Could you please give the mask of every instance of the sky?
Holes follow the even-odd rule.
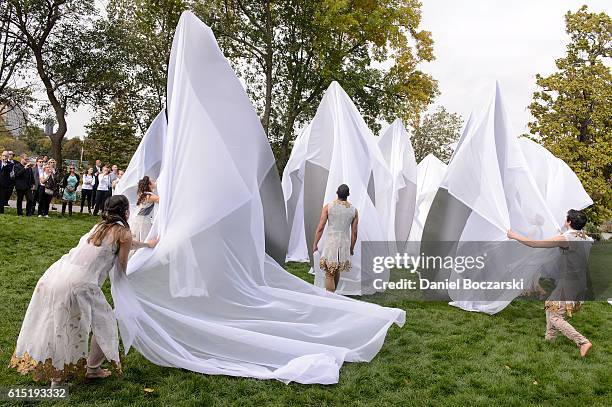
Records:
[[[514,130],[519,134],[527,131],[527,123],[532,119],[528,109],[535,89],[535,73],[547,75],[555,71],[554,60],[564,56],[568,37],[565,32],[564,15],[569,10],[575,11],[583,4],[588,4],[590,11],[612,13],[612,1],[608,0],[440,0],[422,0],[422,19],[421,28],[433,32],[435,61],[423,64],[420,68],[438,80],[440,94],[431,109],[441,104],[449,111],[458,113],[466,120],[472,110],[486,109],[493,93],[495,81],[499,81],[506,108]],[[84,106],[68,116],[68,138],[79,137],[85,134],[85,126],[89,123],[92,113]]]

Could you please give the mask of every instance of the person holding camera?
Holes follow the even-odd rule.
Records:
[[[26,201],[26,216],[30,216],[32,213],[32,208],[33,198],[32,187],[34,184],[34,177],[32,169],[33,164],[28,162],[26,154],[22,154],[20,162],[15,162],[14,166],[15,178],[15,188],[17,195],[17,216],[23,216],[23,202],[24,196]]]
[[[48,218],[49,208],[53,197],[57,188],[57,182],[55,178],[55,174],[52,168],[48,163],[43,167],[44,171],[42,179],[40,179],[40,183],[43,188],[41,188],[41,193],[39,197],[38,217],[44,217]]]

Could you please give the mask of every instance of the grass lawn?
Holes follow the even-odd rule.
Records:
[[[553,345],[543,341],[545,319],[541,302],[516,301],[495,317],[465,312],[441,303],[421,303],[382,298],[377,302],[407,310],[407,323],[403,328],[391,327],[381,353],[370,363],[346,363],[342,369],[339,383],[331,386],[289,384],[278,382],[204,375],[153,365],[132,349],[123,362],[125,375],[121,378],[113,377],[99,383],[71,382],[69,401],[56,405],[158,405],[163,406],[238,405],[313,406],[336,405],[366,406],[393,405],[489,406],[503,405],[612,406],[612,306],[602,302],[589,302],[572,320],[573,325],[591,340],[594,346],[587,358],[581,359],[574,343],[560,336]],[[0,217],[0,387],[38,385],[27,376],[22,376],[7,368],[34,285],[46,268],[77,243],[81,235],[88,231],[95,221],[90,216],[77,214],[71,218],[61,218],[54,213],[47,219],[15,217],[15,210],[10,210]],[[592,258],[608,270],[612,270],[612,246],[594,248]],[[289,271],[307,280],[311,279],[304,264],[288,264]],[[153,389],[152,393],[144,392],[145,387]]]

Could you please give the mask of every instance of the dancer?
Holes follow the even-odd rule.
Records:
[[[138,212],[132,221],[132,237],[137,240],[142,240],[147,237],[151,228],[153,221],[153,212],[155,203],[159,203],[159,197],[154,192],[156,188],[156,183],[147,176],[145,176],[138,182],[137,199]]]
[[[325,271],[326,277],[325,286],[327,291],[334,292],[337,288],[341,272],[348,271],[351,267],[351,261],[350,256],[354,255],[354,247],[357,239],[358,227],[358,210],[347,201],[349,194],[349,187],[343,183],[337,190],[337,199],[330,203],[325,205],[322,210],[313,245],[313,253],[318,251],[318,243],[322,236],[326,223],[329,223],[329,226],[324,248],[320,260],[320,268]]]
[[[586,286],[586,268],[589,252],[593,239],[587,236],[582,230],[587,221],[586,215],[581,211],[570,209],[567,214],[565,226],[567,231],[551,238],[542,240],[531,240],[511,230],[507,233],[508,238],[516,240],[521,243],[534,248],[560,248],[563,254],[561,274],[554,291],[545,303],[546,317],[546,330],[545,337],[546,341],[553,341],[556,337],[558,331],[576,343],[579,348],[580,354],[584,358],[592,346],[591,342],[574,328],[570,323],[566,321],[565,317],[571,317],[573,312],[578,312],[583,302],[578,300],[583,297]]]
[[[25,316],[10,365],[22,374],[33,373],[34,380],[51,381],[53,385],[57,385],[73,374],[85,373],[86,378],[104,378],[110,375],[110,371],[100,367],[105,359],[111,361],[117,372],[121,372],[117,326],[113,311],[103,294],[101,287],[112,268],[116,265],[125,271],[127,264],[128,254],[131,249],[144,247],[153,248],[157,243],[157,238],[144,243],[132,240],[128,223],[129,201],[124,195],[110,197],[105,203],[102,221],[80,240],[79,244],[50,267],[38,281]],[[89,333],[93,334],[88,356]]]

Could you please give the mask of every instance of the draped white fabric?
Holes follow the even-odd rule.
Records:
[[[336,199],[336,189],[341,184],[347,184],[350,189],[349,201],[357,208],[359,215],[359,234],[350,272],[343,272],[336,292],[345,295],[357,295],[373,293],[375,288],[367,282],[374,280],[375,276],[371,270],[362,270],[360,265],[361,253],[361,241],[386,241],[395,239],[393,230],[389,230],[387,222],[390,218],[389,199],[392,189],[392,177],[373,135],[350,98],[337,82],[332,82],[323,97],[315,116],[296,141],[291,155],[283,174],[283,191],[286,203],[289,224],[294,227],[291,233],[293,242],[301,242],[301,235],[305,234],[306,247],[310,252],[316,228],[323,205]],[[314,255],[315,286],[323,287],[325,278]],[[290,254],[290,259],[303,257],[303,243],[298,243]],[[375,277],[388,280],[388,273],[383,273]],[[325,247],[325,232],[318,247]]]
[[[417,166],[417,197],[415,213],[409,239],[412,242],[417,242],[421,240],[424,225],[431,206],[437,191],[446,173],[447,165],[432,154],[428,154]]]
[[[407,242],[413,221],[417,196],[417,165],[415,155],[409,135],[400,119],[396,119],[378,140],[378,145],[391,173],[392,182],[389,206],[389,214],[387,228],[395,232],[395,240],[399,242]]]
[[[442,186],[453,196],[472,210],[461,235],[460,241],[489,241],[487,267],[482,272],[487,281],[506,280],[511,278],[533,281],[546,263],[551,262],[557,251],[521,247],[510,262],[507,257],[508,249],[504,251],[503,263],[496,263],[495,250],[501,250],[501,245],[493,243],[506,241],[506,231],[511,228],[536,240],[560,233],[568,209],[582,209],[593,203],[576,176],[566,164],[532,141],[518,138],[518,134],[510,130],[500,91],[497,85],[495,95],[486,113],[477,125],[470,125],[448,167]],[[497,294],[493,297],[473,302],[463,296],[460,301],[451,303],[467,310],[496,313],[508,305],[513,296],[507,293]],[[451,273],[451,279],[467,278],[467,276]],[[458,255],[471,255],[462,251],[460,244]],[[456,299],[457,293],[450,292],[450,297]]]
[[[328,293],[286,272],[265,251],[264,211],[260,187],[276,169],[272,152],[255,111],[229,64],[221,53],[211,30],[190,12],[184,12],[177,27],[172,48],[168,84],[168,127],[163,151],[144,148],[131,163],[127,173],[140,171],[134,168],[145,162],[161,162],[158,183],[160,203],[151,234],[160,234],[161,240],[155,249],[141,249],[129,260],[127,276],[115,270],[112,274],[112,292],[121,334],[126,350],[132,346],[155,364],[182,368],[203,373],[325,384],[336,383],[343,361],[370,361],[381,348],[388,328],[394,323],[402,325],[406,316],[403,310],[386,308]],[[135,177],[121,183],[119,192],[130,191]],[[280,192],[280,185],[276,177],[276,189]]]

